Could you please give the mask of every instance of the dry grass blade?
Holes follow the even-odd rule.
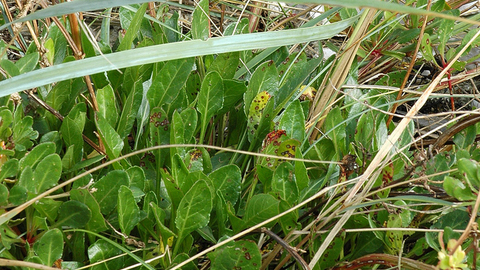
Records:
[[[344,207],[347,207],[362,201],[373,185],[376,178],[374,174],[379,174],[381,166],[385,159],[389,154],[408,124],[426,102],[429,96],[450,68],[474,41],[480,34],[478,31],[476,34],[462,49],[453,59],[445,69],[433,80],[429,86],[398,125],[382,146],[369,165],[363,174],[359,176],[358,181],[350,191],[348,196],[345,200]],[[309,265],[311,267],[315,266],[321,256],[330,244],[330,242],[339,232],[345,223],[355,211],[353,210],[349,210],[343,215],[329,234],[313,258]],[[362,188],[362,191],[359,195],[358,193]]]
[[[337,62],[330,78],[323,82],[321,93],[317,94],[309,113],[309,122],[307,126],[313,123],[317,122],[316,127],[311,134],[310,139],[312,141],[316,139],[318,134],[318,131],[322,125],[324,120],[322,117],[329,113],[330,104],[336,97],[337,93],[336,89],[339,89],[343,84],[349,72],[354,59],[357,57],[357,52],[360,46],[360,42],[363,38],[368,29],[369,26],[375,15],[376,11],[372,9],[364,12],[351,37],[346,45],[346,50]]]

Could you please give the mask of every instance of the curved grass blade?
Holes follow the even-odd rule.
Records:
[[[258,49],[273,47],[326,39],[330,38],[354,23],[358,17],[353,17],[342,21],[322,26],[272,32],[258,33],[212,38],[206,41],[196,40],[165,44],[146,47],[99,56],[62,64],[16,76],[7,80],[0,82],[0,96],[5,96],[20,91],[37,87],[51,83],[77,77],[133,66],[177,59],[211,54]]]

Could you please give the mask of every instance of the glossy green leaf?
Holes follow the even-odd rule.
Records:
[[[98,203],[100,207],[102,213],[105,215],[109,214],[117,205],[117,201],[118,191],[122,185],[129,186],[129,179],[127,173],[124,171],[115,170],[110,172],[92,185],[92,189],[91,193]]]
[[[194,58],[185,58],[183,59],[179,59],[166,62],[162,69],[159,72],[153,79],[152,84],[147,93],[148,100],[151,108],[156,107],[161,107],[166,104],[170,103],[176,98],[179,93],[181,88],[184,86],[193,67],[194,62]]]
[[[287,107],[283,113],[279,124],[278,129],[285,130],[287,137],[295,139],[299,141],[303,141],[305,136],[305,120],[303,111],[299,100],[296,100]]]
[[[65,145],[68,147],[73,145],[73,149],[72,158],[74,163],[80,162],[82,158],[83,154],[83,140],[82,135],[84,128],[85,123],[86,109],[83,104],[82,112],[75,114],[73,109],[72,113],[65,117],[60,130],[61,130],[63,140],[65,141]]]
[[[296,203],[297,199],[298,199],[299,193],[296,181],[295,172],[293,165],[288,162],[282,162],[276,169],[273,176],[272,183],[272,191],[279,195],[278,196],[292,205]]]
[[[0,184],[5,178],[9,178],[14,177],[18,174],[19,170],[19,161],[16,159],[10,159],[1,165],[0,176]]]
[[[253,242],[245,240],[241,240],[220,248],[214,252],[208,254],[208,256],[212,262],[212,269],[224,270],[231,269],[245,269],[252,270],[259,269],[261,265],[261,255],[257,245]]]
[[[56,201],[52,199],[44,198],[40,200],[34,205],[35,210],[43,217],[46,217],[49,222],[52,223],[57,219],[58,214],[58,210],[62,203],[61,201]]]
[[[131,187],[136,187],[140,189],[140,190],[144,190],[145,186],[145,175],[144,171],[141,167],[135,166],[129,167],[126,171],[129,177],[130,182],[129,185]]]
[[[210,37],[210,33],[209,10],[209,0],[200,0],[196,6],[192,16],[192,31],[191,31],[193,39],[198,39],[205,40]]]
[[[72,200],[78,201],[83,203],[88,206],[91,212],[91,218],[85,226],[87,230],[95,232],[99,232],[107,230],[107,227],[103,215],[101,214],[100,207],[94,196],[91,193],[84,189],[75,189],[70,191],[70,196]]]
[[[224,103],[222,109],[218,112],[218,116],[226,113],[236,106],[242,99],[243,96],[247,90],[247,88],[244,82],[229,79],[225,80],[226,79],[223,80],[224,86]]]
[[[234,76],[240,62],[240,53],[238,52],[233,52],[229,53],[225,53],[217,55],[212,63],[209,68],[208,71],[217,71],[224,80],[227,79],[233,79]]]
[[[31,169],[32,168],[28,166],[21,172],[19,180],[18,185],[24,188],[29,192],[34,193],[36,192],[36,186],[34,180],[35,180],[33,176],[33,170]]]
[[[26,202],[27,198],[27,190],[25,187],[18,185],[16,185],[10,189],[9,193],[9,203],[15,206],[23,203]]]
[[[14,77],[20,75],[20,70],[15,65],[15,64],[8,60],[2,60],[1,59],[0,64],[5,71],[7,76],[6,78],[9,78]]]
[[[170,121],[166,112],[162,108],[156,107],[151,109],[150,113],[149,124],[149,133],[150,139],[147,145],[152,146],[170,144],[170,130],[171,128]],[[168,157],[169,149],[160,149],[154,151],[156,162],[156,166],[159,167],[163,166],[163,164]]]
[[[122,112],[120,117],[118,123],[116,130],[118,134],[122,140],[130,133],[142,101],[143,91],[143,85],[141,80],[137,80],[133,85],[133,89],[129,89],[130,93],[125,103],[122,108]]]
[[[453,33],[455,22],[454,20],[440,19],[441,21],[440,25],[437,32],[439,39],[438,50],[441,54],[445,54],[446,50],[445,51],[445,46],[451,38]],[[455,10],[452,15],[456,16],[460,15],[458,10]],[[450,59],[445,59],[446,63]]]
[[[20,73],[25,73],[34,70],[38,63],[39,57],[38,51],[33,53],[29,53],[20,58],[15,64],[15,65],[18,69]]]
[[[54,143],[50,142],[45,142],[47,143],[41,143],[36,146],[30,151],[28,155],[24,156],[19,162],[20,168],[20,170],[23,170],[26,166],[30,166],[31,168],[35,169],[36,165],[44,158],[49,155],[55,153],[56,147]]]
[[[461,201],[472,201],[476,198],[474,194],[473,195],[471,189],[467,187],[464,183],[457,179],[453,178],[449,176],[444,177],[443,187],[444,189],[447,194]]]
[[[129,188],[125,186],[121,186],[118,192],[118,198],[117,207],[119,224],[122,232],[126,235],[129,235],[132,229],[141,221],[141,217],[140,210],[136,203],[132,192]]]
[[[273,61],[267,61],[258,66],[254,72],[249,82],[247,90],[244,95],[244,105],[245,115],[249,116],[252,105],[251,105],[261,92],[265,92],[271,95],[277,91],[279,86],[278,79],[278,73]]]
[[[469,181],[474,184],[475,187],[479,188],[480,186],[480,180],[478,177],[479,166],[477,162],[473,160],[465,158],[460,158],[457,162],[460,173],[465,174],[468,180]]]
[[[194,184],[181,200],[177,210],[177,215],[175,219],[175,224],[178,231],[178,235],[179,243],[177,243],[176,248],[187,235],[194,231],[207,225],[210,219],[210,215],[213,205],[213,200],[210,188],[205,180],[199,180]]]
[[[57,223],[54,225],[57,227],[67,226],[73,228],[81,228],[85,226],[91,218],[92,214],[90,210],[87,205],[81,202],[73,200],[64,202],[59,208],[58,213]]]
[[[12,135],[12,131],[10,127],[12,122],[13,122],[13,116],[12,111],[5,107],[0,107],[0,116],[3,123],[0,127],[0,139],[5,140]]]
[[[0,183],[0,206],[4,206],[7,205],[9,196],[9,192],[8,188],[4,185]]]
[[[446,214],[439,218],[430,228],[435,229],[443,229],[447,227],[452,227],[450,228],[455,229],[464,230],[468,224],[469,218],[469,214],[463,210],[457,209],[452,212]],[[438,251],[440,250],[438,242],[438,233],[426,232],[426,240],[430,247]],[[460,233],[455,233],[454,237],[457,239],[460,237]]]
[[[326,135],[334,142],[335,152],[340,153],[346,154],[346,147],[345,143],[346,133],[346,128],[344,120],[342,116],[341,111],[338,107],[336,107],[329,111],[324,123],[325,131]],[[358,125],[357,128],[358,130]]]
[[[45,266],[52,266],[54,262],[62,257],[64,243],[63,245],[63,234],[59,229],[55,228],[47,231],[38,241],[37,240],[33,246],[34,251],[39,257]]]
[[[247,204],[244,217],[243,218],[244,223],[244,227],[249,227],[253,226],[270,218],[278,214],[279,212],[279,201],[275,199],[272,195],[266,194],[258,194],[253,196]],[[268,227],[276,222],[275,221],[265,226]]]
[[[199,142],[201,145],[203,142],[203,140],[207,126],[210,120],[223,106],[224,96],[224,92],[223,81],[220,75],[216,72],[209,72],[205,77],[202,83],[198,98],[197,108],[201,115],[201,136]]]
[[[124,256],[121,256],[114,259],[106,260],[112,257],[122,254],[122,251],[115,246],[103,239],[99,239],[93,244],[88,248],[88,257],[91,264],[100,263],[91,268],[95,270],[114,269],[119,269],[123,267]]]
[[[139,8],[131,22],[124,37],[123,38],[117,50],[117,51],[121,51],[131,49],[134,39],[137,35],[140,28],[141,23],[148,5],[145,3]]]
[[[105,147],[107,155],[109,159],[113,159],[118,157],[123,149],[124,143],[120,136],[106,120],[101,116],[97,115],[95,119],[96,125],[100,135],[100,138]]]
[[[42,160],[38,163],[37,167],[33,173],[33,177],[35,186],[35,192],[40,193],[56,185],[60,178],[62,170],[62,165],[60,157],[56,154],[51,154],[47,156]]]
[[[239,198],[241,190],[241,183],[242,177],[241,172],[237,165],[230,165],[224,166],[214,171],[208,175],[212,182],[216,192],[221,192],[222,196],[226,202],[230,202],[233,206],[236,204]]]
[[[118,110],[116,104],[116,99],[115,94],[111,85],[108,85],[103,88],[97,90],[96,96],[98,105],[99,106],[99,110],[98,114],[102,116],[108,123],[112,127],[116,126],[118,115]]]

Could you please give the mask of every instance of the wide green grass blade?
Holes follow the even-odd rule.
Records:
[[[337,34],[355,22],[358,17],[353,17],[339,22],[321,26],[281,31],[258,33],[212,38],[205,41],[197,40],[179,42],[140,48],[74,61],[19,75],[4,81],[0,82],[0,96],[5,96],[20,91],[37,87],[55,82],[126,67],[197,56],[237,51],[259,49],[327,39]]]

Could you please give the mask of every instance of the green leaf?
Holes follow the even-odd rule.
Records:
[[[205,77],[202,83],[200,91],[198,98],[197,108],[202,116],[201,121],[201,133],[199,143],[202,145],[205,134],[206,128],[211,118],[222,108],[224,99],[224,94],[223,81],[220,75],[216,72],[209,72]]]
[[[62,203],[61,201],[56,201],[52,199],[44,198],[43,198],[33,205],[34,207],[42,217],[46,217],[49,222],[53,223],[57,218],[58,214],[58,210]]]
[[[129,50],[132,46],[132,44],[134,40],[137,35],[139,30],[148,5],[145,3],[139,8],[131,22],[128,28],[126,33],[118,47],[117,51]]]
[[[100,263],[91,268],[94,270],[115,269],[121,269],[123,266],[124,256],[121,256],[114,259],[106,260],[108,259],[122,254],[122,250],[121,250],[112,244],[103,239],[99,239],[93,244],[88,248],[88,255],[89,261],[91,264]]]
[[[15,64],[15,65],[18,69],[20,73],[25,73],[34,70],[37,65],[39,59],[39,55],[38,51],[33,53],[29,53],[20,58]]]
[[[233,206],[236,204],[239,198],[241,190],[241,183],[242,177],[240,169],[235,165],[231,164],[231,165],[224,166],[212,172],[207,176],[211,179],[216,192],[221,192],[222,196],[226,202],[230,202]]]
[[[31,168],[35,169],[36,165],[44,158],[49,155],[55,153],[56,147],[54,143],[50,142],[46,142],[37,145],[30,151],[28,155],[24,156],[19,162],[20,170],[24,170],[26,166],[30,166]]]
[[[244,224],[244,228],[253,226],[270,218],[278,214],[279,212],[279,201],[275,199],[272,195],[268,194],[258,194],[253,196],[247,204],[244,217],[243,218]],[[264,225],[267,227],[271,227],[275,222],[275,221],[268,225]]]
[[[57,223],[54,225],[57,227],[68,226],[74,228],[82,228],[87,224],[91,217],[91,212],[87,205],[81,202],[73,200],[65,201],[60,207],[59,206]]]
[[[119,224],[122,232],[126,235],[129,235],[131,231],[141,220],[141,216],[139,207],[136,203],[132,192],[129,188],[125,186],[121,186],[118,192],[118,205],[117,207]]]
[[[14,177],[18,174],[19,170],[19,161],[16,159],[10,159],[8,160],[0,166],[1,170],[0,171],[0,184],[5,178],[9,178]]]
[[[7,205],[8,200],[9,196],[9,191],[7,187],[5,185],[1,184],[0,185],[0,206],[4,206]]]
[[[109,159],[113,159],[118,157],[123,149],[124,143],[120,136],[106,120],[100,115],[96,115],[95,120],[97,129],[99,132],[101,140],[105,147],[106,152]]]
[[[451,177],[447,175],[444,179],[443,187],[448,195],[452,196],[457,199],[461,201],[471,201],[475,200],[475,196],[472,193],[471,189],[466,187],[464,183],[463,183],[459,180]]]
[[[55,228],[47,231],[33,246],[35,252],[46,266],[52,266],[56,260],[60,259],[62,256],[64,243],[63,242],[63,234],[59,229]]]
[[[110,84],[102,88],[97,90],[97,96],[96,94],[97,101],[99,108],[98,114],[102,116],[112,127],[116,126],[118,115],[118,110],[116,104],[116,98],[113,89]]]
[[[162,108],[158,107],[153,107],[150,112],[149,123],[149,131],[150,139],[147,145],[152,146],[170,144],[170,122],[167,114]],[[169,150],[167,149],[159,149],[154,152],[157,164],[157,167],[161,167],[167,158]]]
[[[19,205],[27,201],[27,191],[25,187],[18,185],[16,185],[10,189],[9,199],[9,203],[13,204],[14,206]]]
[[[276,169],[273,176],[272,183],[272,191],[279,195],[279,197],[286,201],[291,205],[295,204],[298,198],[299,194],[298,188],[296,183],[296,179],[294,173],[295,171],[293,165],[287,162],[282,162]]]
[[[238,52],[231,52],[229,53],[225,53],[217,55],[215,59],[208,69],[209,73],[211,71],[217,71],[224,80],[227,79],[233,79],[234,76],[240,62],[240,53]]]
[[[127,173],[124,171],[115,170],[110,172],[92,185],[92,194],[95,198],[99,205],[102,213],[105,215],[109,214],[116,206],[117,204],[118,191],[122,185],[127,186],[129,185],[129,179]]]
[[[83,154],[83,139],[82,134],[84,127],[85,121],[78,121],[78,118],[69,116],[65,117],[60,130],[61,130],[62,136],[66,146],[73,146],[73,162],[76,163],[81,161]],[[82,112],[83,119],[85,119],[85,112]]]
[[[439,39],[438,50],[443,56],[445,53],[445,46],[451,38],[454,30],[455,22],[454,20],[440,19],[440,25],[437,32]],[[451,13],[457,13],[452,15],[456,16],[460,15],[458,10],[454,11]],[[450,59],[445,59],[446,63]]]
[[[122,112],[118,123],[117,130],[116,128],[118,134],[122,140],[130,133],[142,101],[143,91],[143,85],[141,79],[134,82],[133,89],[130,89],[130,93],[122,109]]]
[[[279,125],[278,129],[284,130],[286,131],[286,135],[290,138],[296,139],[300,142],[304,140],[305,134],[305,120],[303,111],[299,100],[296,100],[290,104],[285,110],[282,114]]]
[[[244,82],[240,81],[227,79],[227,80],[223,79],[224,87],[224,103],[222,109],[216,114],[220,115],[224,114],[231,110],[240,102],[243,96],[246,92],[247,88]]]
[[[79,201],[87,205],[91,212],[91,218],[85,226],[87,230],[95,232],[99,232],[104,231],[108,229],[105,222],[103,215],[101,214],[100,207],[94,196],[87,190],[83,189],[75,189],[70,191],[71,200]]]
[[[1,65],[3,70],[5,70],[7,77],[5,78],[9,78],[14,77],[20,75],[20,71],[19,71],[18,67],[15,66],[15,64],[8,60],[0,60],[0,65]]]
[[[193,67],[194,62],[194,58],[185,58],[183,59],[179,59],[166,62],[163,67],[153,79],[152,84],[147,93],[147,97],[151,108],[156,107],[161,107],[166,104],[170,103],[178,96],[180,89],[184,86]]]
[[[192,232],[207,225],[210,218],[210,213],[213,207],[213,200],[210,188],[205,180],[199,180],[194,184],[181,200],[177,210],[177,215],[175,219],[175,224],[178,231],[178,241],[175,247],[175,251],[176,251],[184,238]]]
[[[60,157],[56,154],[51,154],[46,156],[43,160],[39,162],[37,167],[33,173],[33,177],[35,186],[35,191],[37,194],[42,192],[52,187],[57,184],[57,183],[60,178],[62,170],[62,165]]]
[[[467,180],[474,184],[475,187],[479,188],[480,186],[480,180],[478,177],[479,166],[477,162],[473,160],[465,158],[460,158],[457,162],[458,167],[459,171],[467,177]]]
[[[193,13],[192,18],[192,29],[191,31],[193,39],[197,39],[206,40],[210,37],[210,33],[209,10],[209,0],[201,0],[196,7]]]
[[[257,245],[253,242],[246,240],[241,240],[228,245],[228,246],[217,249],[215,252],[207,254],[212,262],[211,268],[221,270],[233,269],[254,270],[259,269],[261,265],[261,255]]]
[[[31,169],[32,168],[28,166],[21,172],[19,180],[18,185],[25,188],[28,192],[32,193],[36,193],[36,184],[34,180],[35,180],[33,176],[33,170]]]

